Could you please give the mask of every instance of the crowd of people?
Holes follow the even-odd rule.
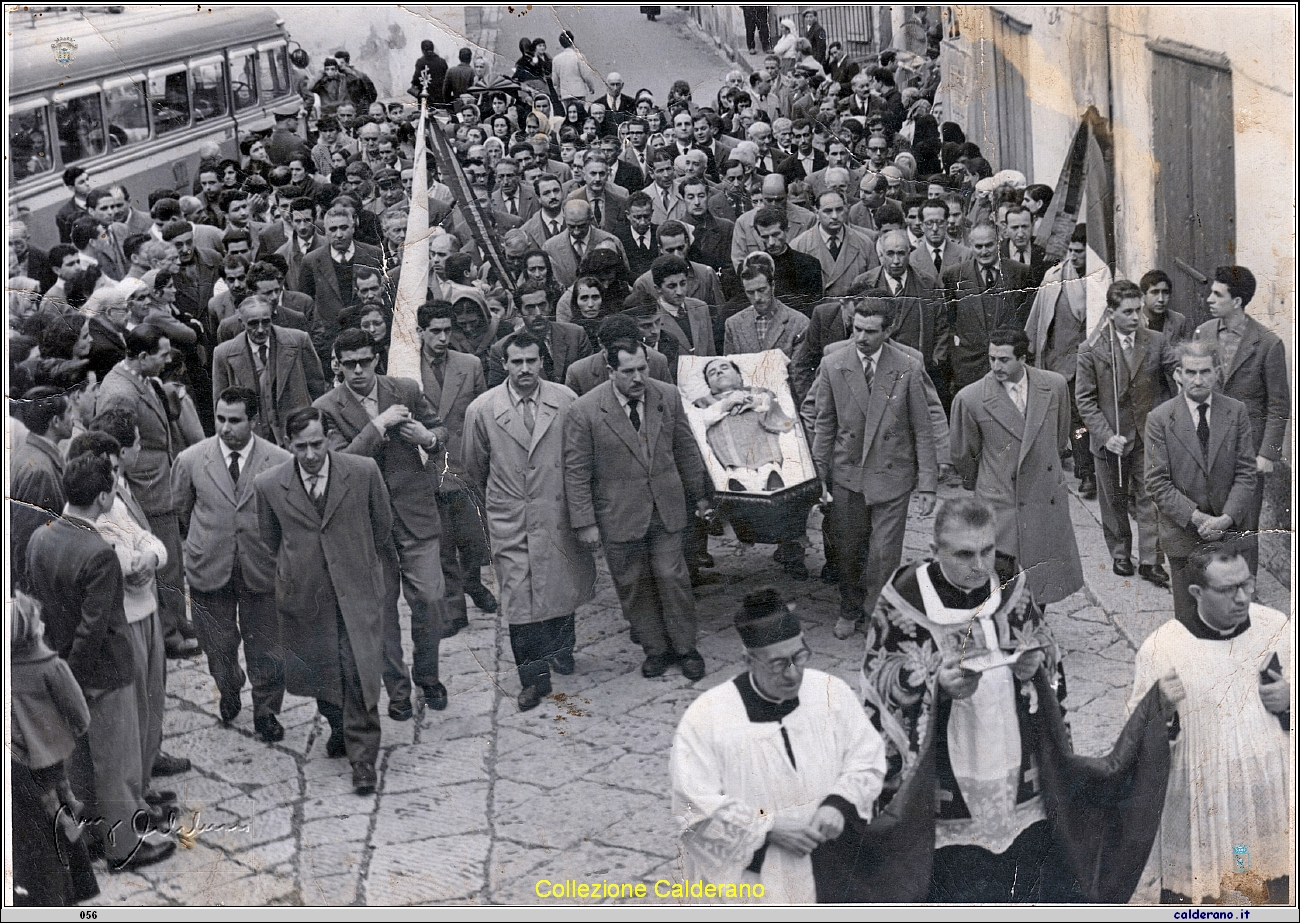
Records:
[[[1104,322],[1086,329],[1086,227],[1050,255],[1037,232],[1053,190],[992,166],[957,124],[934,115],[938,67],[888,53],[852,61],[808,11],[748,75],[737,69],[708,101],[679,79],[661,96],[592,70],[567,31],[551,59],[544,39],[523,39],[514,71],[489,91],[487,64],[464,47],[450,66],[426,40],[406,100],[385,103],[343,50],[331,56],[267,135],[203,157],[191,186],[128,191],[73,166],[50,251],[31,245],[27,216],[10,209],[8,256],[15,844],[16,880],[30,902],[73,902],[95,893],[89,857],[117,872],[168,858],[176,797],[159,779],[190,769],[189,759],[161,751],[167,660],[205,656],[228,724],[250,683],[256,736],[277,743],[284,693],[314,697],[330,729],[325,754],[348,759],[357,793],[375,791],[381,700],[394,721],[449,706],[438,668],[440,642],[479,618],[503,617],[519,676],[518,708],[533,709],[574,666],[575,618],[593,594],[601,551],[647,677],[705,677],[694,588],[713,580],[709,540],[723,531],[715,485],[676,383],[684,359],[783,353],[792,415],[745,387],[734,359],[705,364],[716,421],[760,407],[768,433],[802,431],[820,483],[825,561],[818,579],[839,586],[838,640],[866,635],[863,690],[811,669],[796,606],[809,544],[805,508],[774,544],[785,586],[747,596],[737,617],[747,670],[688,709],[673,747],[672,789],[688,859],[709,880],[762,882],[778,900],[831,899],[823,855],[922,787],[933,843],[924,862],[890,878],[911,901],[1058,900],[1080,895],[1043,783],[1039,697],[1064,700],[1063,670],[1041,613],[1084,586],[1066,483],[1098,503],[1115,573],[1171,589],[1171,619],[1139,651],[1131,708],[1153,724],[1152,686],[1183,715],[1148,874],[1163,901],[1217,898],[1231,845],[1250,835],[1256,871],[1276,899],[1290,872],[1288,786],[1290,642],[1285,617],[1252,601],[1264,480],[1281,461],[1290,403],[1282,342],[1247,314],[1257,283],[1244,266],[1209,267],[1208,311],[1159,268],[1109,286]],[[428,170],[429,284],[412,329],[393,331],[415,170]],[[941,483],[966,492],[937,509],[934,560],[900,566],[908,509],[932,513]],[[420,96],[453,157],[414,162]],[[420,340],[420,380],[387,376],[394,335]],[[397,616],[402,596],[410,609],[409,646]]]

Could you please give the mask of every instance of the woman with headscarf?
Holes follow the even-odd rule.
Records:
[[[563,292],[562,288],[556,280],[549,255],[543,249],[535,248],[527,251],[522,258],[523,270],[515,284],[522,284],[526,282],[539,282],[546,285],[549,298],[552,304],[556,303]]]
[[[557,134],[567,127],[572,128],[575,133],[581,135],[587,115],[585,104],[579,100],[574,99],[566,102],[564,110],[564,117],[556,128]]]
[[[339,314],[338,323],[340,330],[352,328],[360,329],[370,337],[377,358],[376,365],[376,373],[382,375],[387,374],[387,365],[391,344],[392,315],[385,304],[365,303],[346,309]]]
[[[451,349],[477,356],[484,365],[486,374],[486,357],[493,343],[500,337],[502,318],[494,315],[489,311],[485,296],[474,286],[451,284],[446,287],[447,300],[452,303],[453,325],[451,336]]]
[[[597,336],[600,325],[609,312],[604,302],[604,295],[599,280],[592,276],[582,276],[576,280],[571,289],[565,293],[569,300],[572,313],[568,321],[583,328],[592,344],[598,342]]]
[[[38,339],[38,349],[19,365],[35,386],[49,386],[61,388],[72,388],[87,380],[91,342],[88,318],[75,311],[43,314]]]

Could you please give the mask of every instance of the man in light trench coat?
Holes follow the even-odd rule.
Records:
[[[508,380],[476,398],[466,410],[462,450],[463,468],[467,482],[483,491],[500,608],[509,621],[511,644],[522,686],[518,701],[521,710],[530,710],[551,692],[550,668],[563,675],[574,673],[575,609],[594,595],[595,565],[591,554],[579,545],[569,522],[563,463],[563,434],[566,415],[576,398],[570,388],[541,379],[540,342],[525,330],[506,337],[502,351]]]

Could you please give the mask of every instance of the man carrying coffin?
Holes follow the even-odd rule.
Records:
[[[670,764],[675,815],[681,825],[685,880],[700,879],[717,883],[751,883],[754,896],[773,903],[810,903],[819,899],[811,853],[821,844],[837,839],[849,823],[868,819],[881,788],[886,764],[884,745],[849,686],[838,678],[806,667],[811,655],[792,604],[786,604],[775,589],[765,588],[748,595],[734,621],[745,647],[747,671],[703,694],[687,709],[675,735]]]

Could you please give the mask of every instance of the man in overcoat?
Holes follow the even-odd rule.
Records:
[[[353,785],[359,795],[373,794],[377,781],[375,766],[380,740],[378,705],[383,665],[382,615],[387,593],[383,557],[392,554],[392,515],[388,491],[375,460],[328,449],[329,416],[315,407],[299,408],[286,421],[286,435],[293,459],[262,473],[255,482],[261,538],[276,558],[276,606],[281,623],[286,690],[293,694],[313,697],[332,728],[326,751],[330,757],[346,755],[352,765]]]
[[[551,690],[550,668],[564,676],[574,672],[575,609],[594,595],[595,565],[590,552],[581,547],[571,527],[566,496],[563,437],[567,415],[576,398],[568,388],[541,378],[541,344],[534,335],[523,329],[504,339],[506,381],[475,398],[466,411],[462,447],[462,465],[467,483],[483,493],[500,607],[510,626],[511,645],[522,685],[517,701],[521,710],[533,709]]]
[[[1020,329],[1001,329],[989,335],[988,354],[991,370],[985,377],[963,388],[954,399],[951,417],[951,451],[954,466],[977,497],[992,506],[996,518],[999,571],[1005,579],[1025,571],[1034,599],[1043,605],[1061,600],[1082,588],[1083,578],[1061,463],[1070,450],[1070,404],[1066,380],[1058,373],[1026,367],[1028,336]]]

